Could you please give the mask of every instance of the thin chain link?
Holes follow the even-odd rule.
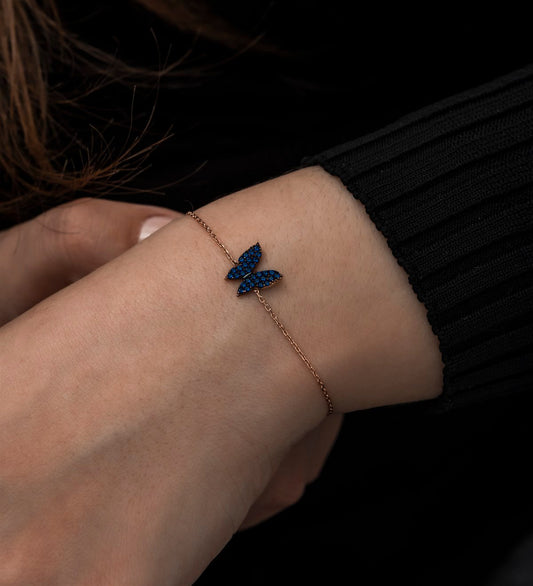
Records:
[[[284,335],[310,371],[320,387],[321,392],[327,404],[328,410],[328,415],[333,414],[333,402],[323,382],[310,362],[303,352],[274,312],[271,306],[262,295],[258,288],[253,288],[260,302]],[[234,265],[238,265],[238,261],[233,258],[228,250],[212,230],[196,213],[190,211],[186,213],[194,219],[208,232],[211,237],[224,252],[226,256]]]

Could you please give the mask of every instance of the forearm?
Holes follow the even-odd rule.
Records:
[[[34,486],[44,495],[71,490],[86,506],[75,519],[90,524],[100,498],[119,515],[115,526],[129,526],[132,507],[148,512],[139,513],[147,543],[159,543],[166,564],[178,550],[185,583],[210,560],[235,531],[287,449],[325,418],[327,408],[314,378],[253,295],[236,296],[236,283],[223,279],[232,265],[203,229],[189,217],[178,219],[138,246],[22,315],[0,330],[0,373],[4,400],[0,416],[0,446],[6,502],[17,503]],[[258,240],[264,249],[261,267],[278,269],[284,276],[281,283],[264,294],[326,384],[337,412],[433,396],[440,391],[440,355],[421,305],[411,291],[407,279],[358,205],[337,181],[317,168],[284,176],[221,199],[197,210],[235,257]],[[19,517],[12,517],[0,538],[27,526],[25,542],[37,566],[53,547],[57,518],[43,521],[32,531],[32,512],[21,504]],[[173,542],[156,542],[162,523],[174,528]],[[95,552],[114,550],[113,534],[94,545]],[[117,557],[114,562],[117,573],[126,562]],[[87,480],[88,489],[80,487],[79,478]],[[82,557],[86,543],[80,543],[78,555]]]
[[[258,240],[263,246],[262,268],[274,267],[285,275],[282,283],[264,293],[327,384],[339,411],[434,396],[440,391],[440,360],[435,339],[425,318],[425,309],[412,292],[406,277],[362,207],[339,182],[319,168],[302,170],[217,200],[197,211],[236,255]],[[55,360],[60,370],[67,351],[89,378],[92,373],[123,369],[125,363],[156,365],[186,379],[187,370],[197,373],[213,363],[211,354],[218,352],[226,376],[254,378],[255,388],[263,377],[275,387],[268,393],[253,392],[255,401],[276,400],[276,389],[290,381],[307,388],[294,396],[319,410],[321,397],[314,380],[253,295],[236,298],[234,284],[223,279],[231,265],[202,228],[185,216],[115,261],[44,302],[2,330],[3,351],[31,362],[30,345],[35,344],[38,350],[36,367],[42,373],[40,354],[48,345],[56,349],[47,360],[49,373]],[[286,409],[290,409],[290,395],[281,393]],[[21,375],[15,360],[11,365],[17,377]],[[69,381],[53,382],[71,387]],[[408,355],[406,345],[414,349]],[[301,403],[294,408],[301,413]]]

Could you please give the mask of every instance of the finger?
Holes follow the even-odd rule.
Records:
[[[0,325],[22,313],[41,300],[99,267],[119,255],[165,223],[183,215],[177,212],[156,206],[148,206],[91,198],[83,198],[56,207],[28,221],[0,233],[0,281],[2,285],[0,292]]]
[[[267,519],[298,502],[301,498],[307,485],[315,480],[319,475],[340,431],[343,419],[343,414],[333,414],[326,419],[316,428],[295,444],[283,460],[275,474],[257,501],[253,504],[239,530],[246,529]]]

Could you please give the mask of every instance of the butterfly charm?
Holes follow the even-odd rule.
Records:
[[[269,270],[253,272],[253,270],[260,260],[262,253],[260,244],[256,243],[242,254],[238,260],[238,264],[229,271],[226,277],[228,279],[244,279],[238,288],[237,295],[241,295],[250,291],[256,288],[259,289],[269,287],[281,280],[282,276],[277,270]]]

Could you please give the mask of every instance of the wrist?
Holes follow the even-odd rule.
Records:
[[[427,319],[426,310],[413,291],[406,273],[394,257],[385,239],[368,216],[362,204],[349,193],[340,181],[317,166],[297,171],[252,187],[204,206],[198,212],[236,256],[257,240],[265,250],[261,266],[278,270],[285,275],[282,284],[268,289],[264,295],[325,382],[336,410],[342,412],[436,397],[442,390],[442,363],[438,342]],[[315,407],[322,398],[318,386],[305,366],[272,322],[270,334],[279,336],[279,344],[286,354],[280,358],[291,378],[298,377],[300,406]],[[221,261],[226,260],[219,249]]]

